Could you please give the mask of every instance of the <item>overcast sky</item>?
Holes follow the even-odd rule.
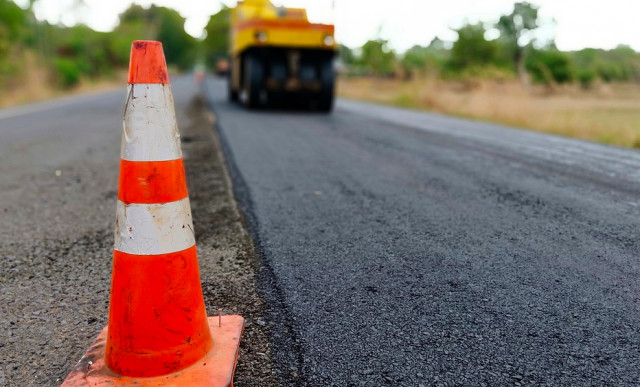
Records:
[[[444,40],[454,41],[457,35],[449,28],[459,27],[467,20],[473,22],[482,21],[495,22],[500,15],[509,12],[513,6],[514,0],[305,0],[273,0],[274,4],[307,8],[311,21],[336,23],[336,37],[339,42],[352,47],[361,46],[366,40],[377,37],[388,39],[395,50],[403,51],[415,44],[428,44],[436,35]],[[540,15],[546,26],[539,34],[542,39],[554,36],[558,47],[562,50],[575,50],[587,47],[611,49],[620,44],[627,44],[640,52],[640,0],[533,0],[532,3],[540,6]],[[53,23],[74,24],[80,20],[95,29],[103,31],[111,30],[116,24],[118,15],[130,6],[132,0],[84,0],[85,7],[77,8],[78,0],[39,0],[36,9],[37,17],[46,19]],[[218,11],[221,4],[234,5],[234,0],[217,1],[213,0],[135,0],[132,2],[146,6],[152,3],[177,9],[187,20],[185,28],[191,35],[200,36],[211,14]],[[28,0],[15,0],[19,4],[25,4]]]

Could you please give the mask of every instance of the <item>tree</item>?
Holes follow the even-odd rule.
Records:
[[[411,78],[416,72],[421,73],[426,71],[428,57],[429,55],[429,49],[426,47],[415,45],[405,52],[401,59],[400,64],[405,74],[405,78]]]
[[[356,57],[352,49],[346,45],[340,44],[339,46],[338,55],[343,64],[347,66],[354,64],[356,61]]]
[[[8,0],[0,0],[0,62],[7,59],[12,43],[17,40],[22,31],[27,29],[27,24],[26,13],[22,9],[12,2]]]
[[[5,87],[5,81],[10,81],[14,73],[18,72],[20,66],[15,59],[16,54],[22,49],[29,32],[29,17],[31,14],[27,11],[23,10],[11,1],[7,0],[0,0],[0,88]]]
[[[448,59],[448,50],[445,49],[443,41],[436,37],[431,42],[427,47],[416,45],[407,50],[402,57],[400,64],[407,78],[410,78],[417,74],[423,75],[429,72],[439,72]]]
[[[162,42],[166,59],[168,64],[177,66],[182,69],[186,69],[192,65],[195,57],[196,40],[184,31],[185,19],[176,11],[172,9],[153,5],[147,9],[137,5],[133,5],[120,15],[120,23],[114,31],[116,37],[121,36],[117,41],[118,46],[126,44],[130,45],[131,40],[138,39],[158,40]],[[118,51],[128,54],[128,49],[124,51],[122,47],[117,47]]]
[[[361,61],[364,67],[372,74],[380,76],[388,76],[393,75],[395,68],[395,54],[388,46],[388,41],[381,39],[367,41],[362,47]]]
[[[218,59],[226,57],[228,55],[230,35],[230,25],[231,9],[225,5],[222,5],[222,8],[215,14],[211,16],[205,28],[206,33],[206,37],[203,42],[205,57],[209,63],[215,63]]]
[[[528,88],[529,84],[525,67],[525,47],[532,39],[530,35],[532,31],[538,28],[538,8],[527,2],[518,2],[514,4],[514,9],[510,14],[501,16],[497,24],[497,28],[501,31],[501,38],[505,41],[511,52],[514,65],[523,85]]]
[[[466,68],[477,67],[481,67],[493,64],[496,59],[497,49],[497,45],[495,41],[487,41],[485,38],[486,29],[482,23],[476,24],[468,24],[456,30],[459,39],[452,46],[449,62],[449,67],[453,70],[459,71]]]
[[[181,69],[186,69],[193,66],[196,55],[196,40],[186,32],[184,28],[185,20],[176,10],[164,7],[156,7],[159,19],[157,40],[162,42],[167,62],[177,65]]]
[[[443,40],[436,36],[431,41],[428,46],[429,49],[435,52],[443,52],[447,50],[445,46],[445,42]]]

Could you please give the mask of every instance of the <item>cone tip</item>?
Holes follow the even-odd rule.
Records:
[[[169,84],[168,72],[161,42],[155,41],[136,40],[132,44],[130,58],[128,84],[141,83],[152,83]]]

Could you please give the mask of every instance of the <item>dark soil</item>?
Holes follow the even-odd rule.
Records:
[[[209,315],[214,315],[220,307],[224,314],[240,314],[245,318],[246,326],[241,342],[241,350],[233,386],[271,386],[279,384],[271,361],[269,331],[262,318],[265,307],[264,301],[256,291],[255,274],[259,264],[252,244],[233,196],[231,184],[222,155],[218,136],[212,129],[214,117],[206,108],[202,97],[197,97],[190,104],[188,112],[189,126],[181,128],[183,149],[199,257],[204,297]]]

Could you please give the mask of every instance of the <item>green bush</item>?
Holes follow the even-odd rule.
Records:
[[[535,82],[546,84],[559,83],[559,84],[572,82],[575,78],[575,69],[571,57],[567,54],[554,49],[541,51],[539,50],[531,52],[526,61],[526,68],[532,76]]]
[[[56,72],[56,77],[57,81],[61,87],[65,88],[69,88],[79,83],[81,73],[75,61],[69,59],[63,58],[57,58],[53,61]]]
[[[626,82],[631,81],[636,82],[640,82],[640,54],[627,46],[620,46],[611,50],[593,49],[589,48],[570,53],[574,60],[576,67],[580,72],[584,71],[589,73],[593,73],[595,77],[605,82]]]
[[[593,70],[587,69],[582,69],[584,70],[579,70],[577,73],[577,78],[583,88],[586,89],[590,88],[593,83],[596,79],[597,78],[597,74]]]

